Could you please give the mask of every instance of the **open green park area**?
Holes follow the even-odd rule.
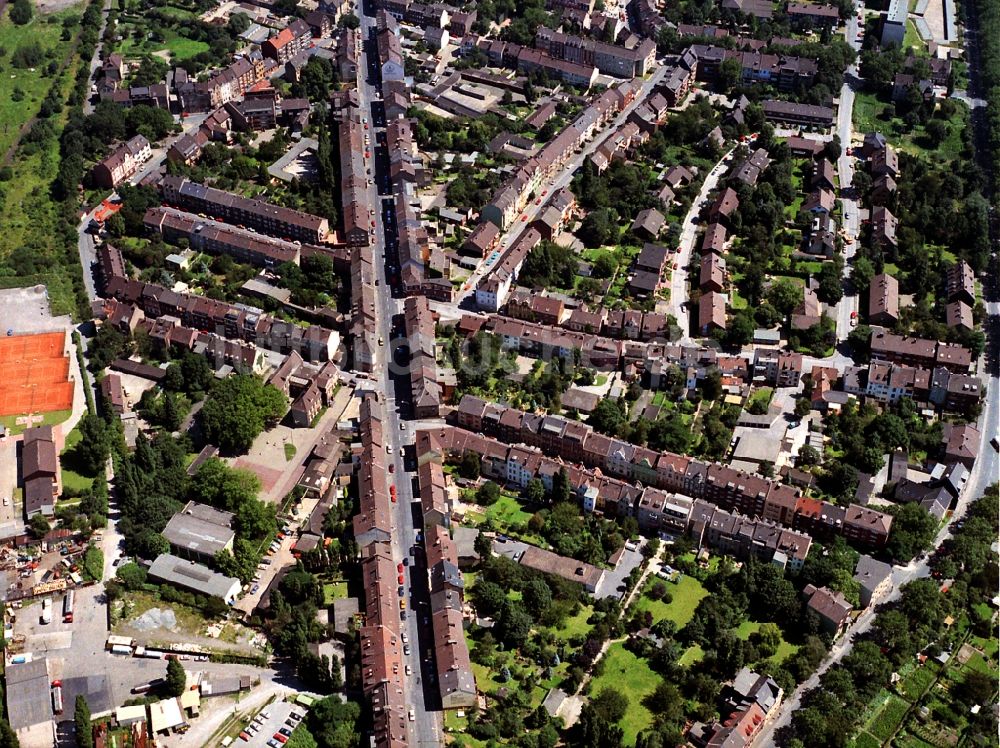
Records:
[[[6,12],[0,19],[0,121],[0,154],[5,154],[16,139],[23,124],[36,115],[55,78],[51,63],[61,64],[72,45],[72,40],[63,38],[63,23],[77,23],[82,11],[82,2],[58,13],[42,15],[37,12],[29,23],[23,26],[15,25]],[[40,54],[36,60],[32,49],[36,46]]]
[[[624,745],[634,745],[637,734],[653,724],[653,715],[642,701],[653,692],[663,678],[650,668],[648,661],[627,650],[620,641],[610,646],[602,661],[602,674],[591,681],[589,690],[593,696],[605,689],[612,689],[625,695],[628,699],[629,706],[620,724],[624,734]]]
[[[663,620],[671,620],[679,629],[690,621],[694,614],[699,602],[709,594],[702,583],[692,576],[682,575],[678,581],[674,582],[651,578],[645,584],[642,595],[638,597],[633,605],[634,609],[642,612],[649,611],[652,615],[655,624]],[[664,585],[672,598],[670,602],[654,599],[649,593],[658,584]]]
[[[57,88],[59,103],[63,103],[71,90],[80,60],[74,53],[84,6],[82,2],[55,13],[42,15],[35,7],[33,19],[25,26],[14,25],[6,13],[0,20],[0,104],[0,202],[0,288],[40,284],[46,285],[52,313],[57,315],[74,313],[78,308],[73,273],[81,273],[75,250],[69,255],[63,240],[60,206],[51,196],[50,188],[59,168],[59,133],[70,110],[65,106],[32,124],[50,91]]]
[[[952,115],[945,120],[948,135],[939,143],[933,142],[924,125],[919,124],[912,128],[895,111],[894,105],[869,92],[862,92],[856,96],[853,111],[854,130],[860,134],[876,131],[884,133],[892,144],[900,150],[918,156],[939,161],[950,161],[958,158],[962,147],[962,132],[969,124],[969,110],[963,105],[957,104]]]

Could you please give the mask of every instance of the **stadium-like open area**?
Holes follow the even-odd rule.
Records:
[[[70,410],[73,404],[74,384],[70,378],[70,362],[65,331],[0,337],[0,416],[26,416],[30,414]]]

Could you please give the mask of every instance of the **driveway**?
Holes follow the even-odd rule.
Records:
[[[690,317],[683,307],[688,300],[688,270],[699,225],[694,222],[702,210],[701,205],[707,198],[710,192],[716,188],[719,182],[729,169],[729,161],[736,147],[735,145],[717,163],[706,177],[683,222],[678,245],[679,251],[675,257],[677,269],[672,272],[668,313],[676,319],[681,331],[681,342],[689,342]]]
[[[619,588],[636,567],[641,565],[643,558],[641,551],[642,546],[645,542],[645,538],[636,545],[635,550],[623,549],[620,557],[614,569],[606,570],[604,575],[594,594],[595,599],[602,599],[610,597],[621,598],[623,593]]]

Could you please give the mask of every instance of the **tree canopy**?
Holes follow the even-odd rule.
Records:
[[[251,375],[234,375],[217,384],[207,399],[200,415],[207,439],[225,451],[234,452],[245,452],[261,432],[277,423],[287,411],[287,399],[278,389]]]

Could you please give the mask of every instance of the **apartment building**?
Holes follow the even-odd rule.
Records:
[[[338,138],[340,165],[341,207],[344,243],[353,247],[365,246],[371,243],[369,225],[368,180],[364,158],[363,131],[361,124],[353,117],[349,117],[338,123]]]
[[[104,292],[107,298],[138,307],[146,318],[155,319],[166,316],[178,319],[183,326],[199,331],[213,333],[221,338],[241,341],[284,354],[297,350],[306,361],[328,361],[333,357],[340,341],[338,332],[313,325],[305,327],[276,319],[257,308],[242,304],[231,304],[191,294],[176,292],[158,285],[116,277],[106,282]]]
[[[652,68],[655,61],[656,45],[652,39],[643,39],[635,46],[631,48],[623,47],[597,40],[566,34],[541,26],[536,30],[535,47],[558,59],[583,65],[596,67],[601,73],[622,78],[629,78],[646,75]]]
[[[831,107],[803,104],[769,99],[763,101],[762,105],[765,118],[769,122],[806,128],[826,130],[833,126],[835,112]]]
[[[791,91],[811,85],[818,71],[817,61],[807,58],[725,48],[712,45],[696,45],[691,46],[689,50],[697,59],[697,79],[711,84],[716,81],[723,62],[730,60],[736,60],[740,67],[742,85],[764,84],[771,85],[782,91]]]
[[[451,416],[458,429],[500,440],[501,453],[491,460],[505,462],[507,445],[521,443],[550,455],[558,455],[572,464],[581,463],[626,481],[642,480],[663,491],[682,492],[693,498],[702,499],[725,510],[780,523],[785,528],[825,536],[842,534],[861,543],[879,546],[887,542],[892,516],[864,508],[848,511],[829,503],[803,497],[797,489],[723,465],[705,463],[669,453],[656,454],[594,432],[591,427],[557,416],[538,416],[465,395]],[[592,502],[597,510],[606,503],[598,496]],[[635,500],[621,511],[634,514]]]
[[[190,181],[186,177],[167,175],[160,181],[160,191],[164,200],[197,213],[205,213],[239,225],[246,225],[264,233],[310,243],[324,243],[329,232],[328,219],[258,200],[247,198]]]
[[[437,418],[440,414],[442,392],[437,376],[435,324],[426,296],[410,296],[404,300],[404,321],[409,351],[409,368],[411,384],[412,405],[415,418]]]
[[[309,48],[312,42],[312,31],[308,23],[302,19],[296,18],[288,26],[272,36],[261,45],[261,50],[264,56],[274,60],[280,64],[284,64]]]
[[[141,135],[137,135],[119,146],[107,157],[95,165],[92,170],[92,178],[95,185],[107,189],[113,189],[134,175],[144,163],[152,157],[151,147],[147,139]]]
[[[868,319],[876,325],[895,325],[899,320],[899,281],[887,273],[878,273],[872,280],[868,290]]]
[[[195,81],[183,76],[175,76],[174,86],[182,111],[191,112],[211,111],[229,102],[240,99],[251,87],[265,78],[267,69],[263,56],[258,52],[252,52],[235,60],[228,66],[212,74],[207,81]]]
[[[942,366],[952,372],[962,374],[968,372],[973,362],[971,351],[961,345],[919,338],[896,335],[881,329],[874,329],[870,341],[872,359],[889,361],[895,363],[931,369],[937,366]]]
[[[301,247],[298,245],[251,232],[172,208],[154,207],[147,210],[143,222],[148,231],[158,231],[168,243],[177,243],[181,240],[186,240],[192,249],[213,254],[226,254],[239,262],[263,268],[273,268],[285,262],[299,264]]]

